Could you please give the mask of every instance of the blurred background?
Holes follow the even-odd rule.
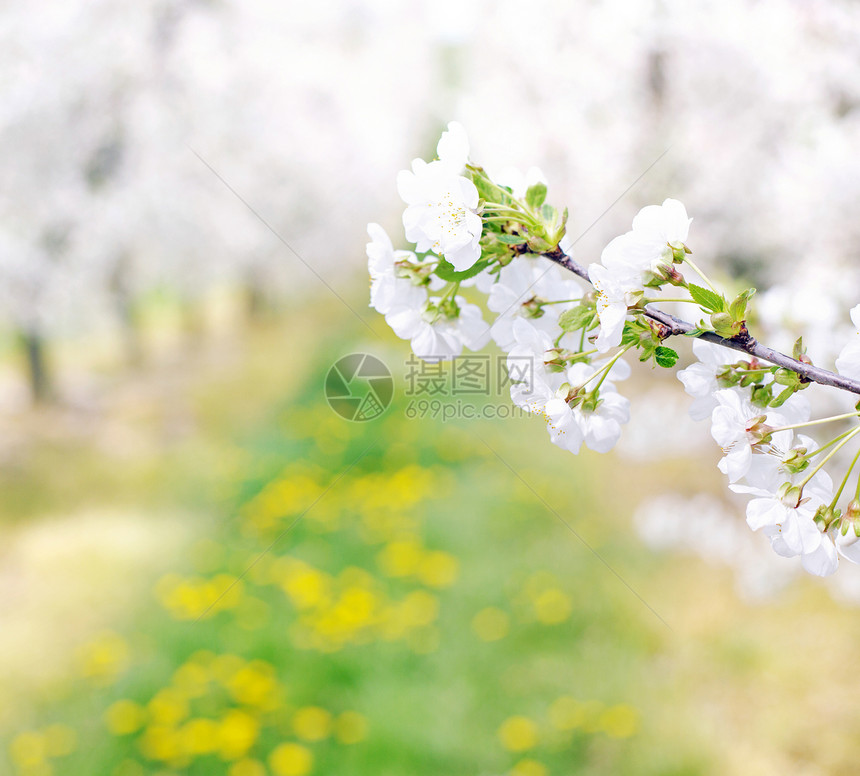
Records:
[[[679,197],[694,218],[690,242],[706,272],[759,287],[760,329],[785,348],[788,328],[804,332],[815,363],[831,367],[857,297],[860,250],[860,5],[849,0],[481,2],[147,0],[133,4],[37,0],[0,9],[0,558],[0,772],[30,776],[397,774],[853,774],[860,751],[860,725],[853,668],[860,628],[860,577],[844,564],[827,583],[806,577],[745,527],[741,506],[724,487],[708,430],[678,416],[685,400],[676,379],[642,370],[623,391],[633,397],[633,418],[616,453],[575,457],[551,445],[537,419],[445,418],[433,406],[455,405],[453,374],[443,368],[423,394],[412,384],[408,349],[367,306],[366,223],[380,221],[404,248],[395,177],[416,156],[430,158],[444,124],[459,119],[470,133],[473,160],[490,169],[541,167],[554,205],[569,206],[575,257],[588,264],[643,205]],[[372,353],[394,375],[394,401],[379,418],[347,421],[328,406],[323,388],[332,364],[349,353]],[[494,372],[488,392],[462,399],[488,416],[504,416],[508,390]]]

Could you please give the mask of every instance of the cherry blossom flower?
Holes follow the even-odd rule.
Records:
[[[595,452],[606,453],[614,447],[621,435],[621,426],[629,421],[629,400],[617,393],[613,384],[607,380],[601,384],[599,401],[595,409],[587,409],[584,404],[572,404],[557,395],[548,401],[543,410],[551,440],[554,444],[577,454],[583,443]],[[573,385],[582,385],[599,370],[595,366],[577,362],[566,371],[567,382]]]
[[[717,405],[712,412],[711,434],[726,454],[719,464],[720,470],[729,477],[729,481],[734,483],[748,472],[752,459],[752,448],[763,440],[764,432],[761,427],[767,418],[766,412],[750,403],[743,392],[737,389],[732,388],[715,391],[714,395]]]
[[[511,399],[516,405],[533,413],[539,414],[564,381],[563,373],[550,372],[545,368],[544,355],[553,345],[550,335],[530,325],[525,319],[516,318],[512,324],[513,343],[508,352],[507,363],[508,374],[512,382],[511,389]]]
[[[839,555],[856,564],[860,564],[860,538],[852,528],[849,526],[844,535],[838,528],[832,532],[832,537]]]
[[[575,280],[564,277],[558,267],[544,264],[538,260],[524,257],[503,268],[499,273],[498,281],[490,287],[487,306],[490,310],[499,314],[491,329],[492,338],[502,350],[509,351],[515,344],[513,325],[516,320],[523,320],[529,325],[549,334],[558,334],[558,317],[569,305],[544,303],[580,298],[582,292]]]
[[[662,267],[671,266],[673,259],[673,246],[680,247],[687,238],[690,222],[683,204],[669,198],[660,206],[647,206],[634,217],[632,230],[613,239],[601,253],[601,264],[589,265],[589,278],[597,290],[597,309],[600,322],[600,330],[596,343],[599,352],[605,352],[620,343],[628,307],[636,303],[640,297],[646,283],[658,275]]]
[[[394,250],[390,239],[384,229],[379,224],[371,223],[366,227],[371,240],[367,245],[368,267],[371,278],[370,306],[385,315],[395,306],[405,306],[419,309],[427,299],[427,292],[425,288],[415,284],[407,278],[398,277],[396,264],[403,261],[418,263],[414,253],[403,250]]]
[[[407,239],[415,243],[417,252],[433,251],[443,256],[459,271],[467,270],[477,262],[481,254],[479,243],[483,226],[481,218],[477,213],[479,198],[475,185],[461,174],[468,159],[469,147],[465,131],[459,123],[451,122],[437,145],[438,160],[427,163],[420,159],[414,159],[411,171],[405,170],[398,173],[397,182],[398,192],[407,205],[403,218]]]
[[[599,401],[593,409],[586,408],[585,403],[571,402],[559,394],[565,383],[571,386],[582,386],[601,368],[601,364],[577,363],[559,372],[548,371],[543,361],[543,353],[552,347],[552,342],[547,334],[532,327],[523,319],[517,319],[513,325],[516,342],[508,357],[508,366],[512,381],[511,398],[514,403],[530,412],[544,417],[551,440],[554,444],[576,454],[583,444],[597,452],[608,452],[619,440],[622,424],[629,422],[629,401],[616,392],[612,379],[625,379],[629,374],[629,366],[621,360],[614,363],[600,387]]]
[[[603,353],[620,344],[629,304],[634,303],[630,296],[634,291],[642,289],[631,277],[615,274],[601,264],[591,264],[588,271],[589,277],[597,292],[596,305],[600,326],[595,345],[599,353]]]
[[[688,238],[689,228],[692,219],[688,218],[684,205],[676,199],[665,199],[661,206],[652,205],[642,208],[632,222],[632,231],[627,234],[629,239],[625,246],[629,261],[635,263],[643,273],[648,272],[657,273],[661,264],[672,264],[672,246],[682,246]]]
[[[486,345],[489,339],[489,328],[482,318],[481,311],[476,305],[468,303],[462,296],[456,296],[453,305],[436,297],[430,297],[423,307],[415,307],[408,304],[398,304],[392,307],[385,317],[386,321],[398,337],[410,340],[413,353],[426,361],[451,359],[461,354],[464,346],[471,350],[479,350]]]
[[[800,435],[795,442],[793,430],[786,429],[773,434],[767,450],[752,456],[744,476],[746,484],[734,482],[728,486],[733,492],[755,496],[746,507],[747,524],[754,530],[762,530],[769,538],[775,552],[784,557],[801,556],[804,568],[811,573],[821,576],[827,576],[835,571],[838,561],[833,537],[823,532],[814,519],[818,508],[831,500],[833,488],[830,477],[821,470],[804,486],[801,494],[796,486],[798,481],[803,475],[791,470],[786,464],[792,457],[792,450],[798,447],[809,450],[814,447],[813,439]]]
[[[677,377],[683,384],[686,393],[695,398],[689,409],[689,415],[695,420],[703,420],[710,417],[718,402],[714,395],[719,388],[716,376],[723,367],[732,361],[731,353],[724,348],[700,339],[695,339],[692,346],[693,352],[698,361],[685,369],[678,372]]]

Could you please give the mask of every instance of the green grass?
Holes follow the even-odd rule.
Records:
[[[725,751],[731,716],[759,692],[778,704],[784,690],[766,675],[775,670],[783,683],[799,666],[791,660],[774,663],[788,616],[820,611],[830,629],[843,627],[845,615],[817,594],[764,615],[736,603],[727,575],[689,560],[667,562],[643,549],[629,527],[632,494],[610,485],[624,464],[631,482],[646,482],[653,470],[586,453],[576,458],[551,446],[537,420],[449,422],[407,419],[402,383],[386,415],[366,423],[347,423],[327,408],[322,392],[325,372],[338,357],[368,344],[343,340],[344,320],[326,309],[289,327],[254,331],[226,364],[195,367],[203,378],[187,380],[176,399],[187,402],[194,430],[125,466],[93,444],[61,466],[66,441],[38,444],[18,473],[6,473],[15,496],[3,505],[3,520],[37,520],[41,512],[102,502],[181,507],[192,515],[191,538],[162,577],[145,580],[112,625],[115,636],[95,633],[68,647],[76,654],[68,675],[29,697],[13,699],[20,713],[6,716],[5,772],[70,776],[362,774],[377,776],[460,774],[723,774],[747,755]],[[759,708],[746,733],[776,751],[786,742],[776,713]],[[125,733],[110,730],[105,713],[125,699],[144,711]],[[373,351],[391,363],[406,356],[406,345],[388,340]],[[317,740],[300,723],[306,709],[324,709]],[[230,751],[230,720],[241,719],[254,730]],[[276,358],[277,348],[301,334],[303,348]],[[173,680],[177,669],[202,677],[197,684]]]

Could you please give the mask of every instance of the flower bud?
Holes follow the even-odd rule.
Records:
[[[582,399],[581,406],[582,411],[592,413],[596,411],[602,401],[599,397],[599,393],[597,389],[589,393]]]
[[[716,333],[723,337],[729,337],[734,336],[735,332],[733,328],[734,321],[731,315],[725,312],[714,313],[710,317],[710,321]]]
[[[579,388],[574,388],[570,383],[565,382],[556,390],[555,395],[556,397],[561,399],[572,406],[580,402]]]
[[[789,450],[782,459],[782,465],[785,470],[793,474],[800,472],[807,468],[810,461],[806,458],[807,448],[802,446],[798,446]]]
[[[789,386],[796,385],[799,381],[799,377],[796,372],[783,368],[779,368],[774,374],[774,381],[780,385]]]
[[[860,501],[855,499],[850,502],[841,518],[832,521],[831,526],[833,539],[839,551],[851,560],[857,563],[858,550],[860,550],[860,508]]]
[[[543,306],[547,301],[536,296],[532,297],[521,305],[521,312],[524,317],[532,319],[541,318],[544,314]]]
[[[724,367],[719,367],[715,375],[716,381],[719,387],[724,388],[735,386],[739,383],[741,378],[734,367],[731,365],[725,365]]]
[[[644,285],[650,287],[656,287],[658,288],[667,282],[674,286],[686,287],[687,283],[682,274],[671,264],[660,261],[654,264],[649,271],[651,277]]]
[[[823,532],[827,531],[836,520],[838,520],[842,511],[826,505],[821,505],[817,510],[813,518],[813,520],[818,528]]]
[[[854,499],[849,504],[844,515],[841,519],[839,527],[839,533],[852,543],[860,537],[860,501]]]
[[[395,262],[395,273],[398,278],[409,280],[411,283],[417,286],[425,285],[434,268],[433,264],[429,263],[414,263],[407,260],[404,260]]]
[[[777,491],[777,496],[782,504],[787,507],[793,509],[797,508],[800,502],[802,492],[799,486],[793,485],[789,482],[784,482]]]
[[[431,324],[438,320],[440,314],[439,311],[438,306],[429,301],[427,301],[424,305],[421,312],[421,318],[426,322]]]
[[[569,360],[567,356],[568,352],[564,349],[560,348],[552,348],[544,352],[544,364],[550,372],[560,372],[567,368]]]
[[[673,262],[679,264],[683,263],[686,254],[693,252],[682,242],[676,241],[674,242],[668,243],[668,247],[670,248]]]
[[[774,429],[765,423],[766,415],[758,415],[748,421],[746,429],[747,434],[753,445],[768,440]]]
[[[673,267],[670,267],[666,274],[666,281],[670,283],[671,285],[681,287],[687,287],[687,282],[681,273]]]
[[[627,303],[629,308],[636,308],[643,309],[645,305],[644,302],[644,290],[639,289],[627,292],[625,295]]]

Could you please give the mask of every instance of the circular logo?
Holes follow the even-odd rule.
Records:
[[[393,397],[394,381],[388,368],[381,360],[369,354],[355,353],[343,357],[331,366],[325,379],[325,393],[329,406],[340,416],[351,421],[367,421],[377,418],[387,409]]]

